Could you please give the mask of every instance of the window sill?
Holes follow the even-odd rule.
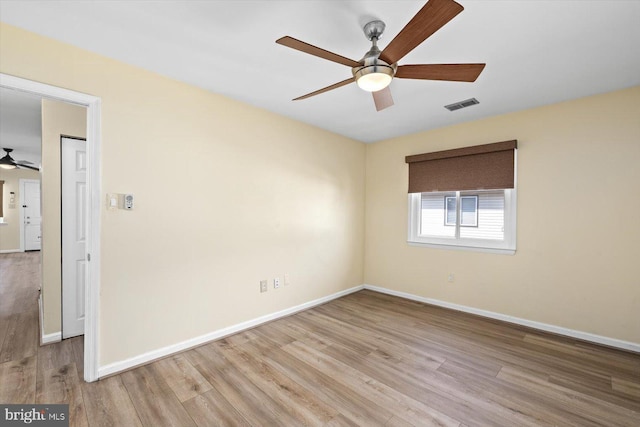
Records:
[[[9,224],[5,222],[1,222],[0,220],[0,226],[5,226]]]
[[[438,244],[428,243],[420,243],[416,242],[408,241],[409,246],[432,248],[437,249],[460,251],[467,251],[476,252],[497,254],[506,255],[515,255],[516,249],[505,249],[491,248],[475,247],[455,245]]]

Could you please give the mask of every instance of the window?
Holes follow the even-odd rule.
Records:
[[[445,196],[445,226],[457,226],[457,210],[458,200],[460,200],[460,222],[459,226],[464,227],[476,227],[478,224],[478,195],[470,196]]]
[[[408,241],[412,244],[443,248],[457,248],[511,254],[515,253],[516,213],[516,196],[515,173],[516,154],[515,141],[509,141],[510,144],[500,143],[407,157],[409,165],[409,220]],[[494,149],[499,152],[498,165],[490,159],[469,159],[478,151],[481,155],[492,154]],[[446,191],[440,191],[432,186],[451,188]],[[460,164],[456,164],[458,157],[464,157]],[[412,165],[419,163],[417,168],[412,171]],[[505,151],[509,152],[510,156],[504,156]],[[416,158],[420,158],[417,162],[411,162]],[[495,179],[500,173],[502,177]]]

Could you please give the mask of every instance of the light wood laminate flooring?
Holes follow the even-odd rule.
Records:
[[[362,291],[314,308],[93,383],[82,382],[82,337],[40,347],[38,341],[37,287],[39,282],[39,253],[0,254],[0,403],[70,403],[71,426],[431,426],[640,426],[640,355],[603,347],[368,291]]]

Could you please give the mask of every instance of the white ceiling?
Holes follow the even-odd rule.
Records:
[[[0,20],[254,105],[365,142],[371,142],[466,121],[628,87],[640,84],[640,1],[458,0],[466,9],[402,60],[399,64],[484,62],[488,65],[475,83],[462,83],[395,79],[391,85],[395,106],[377,113],[370,95],[352,84],[305,100],[292,103],[291,99],[350,77],[350,68],[275,44],[277,38],[288,35],[358,61],[370,46],[361,30],[363,24],[374,18],[385,20],[387,27],[380,43],[382,49],[426,2],[413,0],[295,1],[254,0],[234,1],[36,1],[15,1],[1,0]],[[477,98],[481,104],[451,113],[442,106],[471,97]]]
[[[31,162],[35,167],[41,164],[41,98],[36,96],[0,87],[0,148],[10,148],[14,150],[10,155],[14,160]],[[7,154],[0,149],[0,158]]]

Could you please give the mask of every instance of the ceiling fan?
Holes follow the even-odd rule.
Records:
[[[15,161],[9,154],[14,150],[10,148],[2,148],[6,153],[5,157],[0,158],[0,168],[6,169],[25,168],[37,171],[39,171],[38,167],[28,165],[33,163],[31,162],[22,160],[20,161]]]
[[[294,99],[301,100],[356,82],[361,89],[372,92],[377,112],[394,105],[389,85],[394,78],[472,82],[476,80],[486,65],[483,63],[398,65],[397,62],[451,20],[463,10],[462,6],[453,0],[429,0],[390,43],[382,51],[378,48],[377,43],[385,28],[384,22],[378,20],[367,23],[363,29],[366,36],[372,43],[372,47],[359,62],[328,51],[288,36],[277,39],[276,43],[334,62],[351,67],[352,77],[334,84]]]

